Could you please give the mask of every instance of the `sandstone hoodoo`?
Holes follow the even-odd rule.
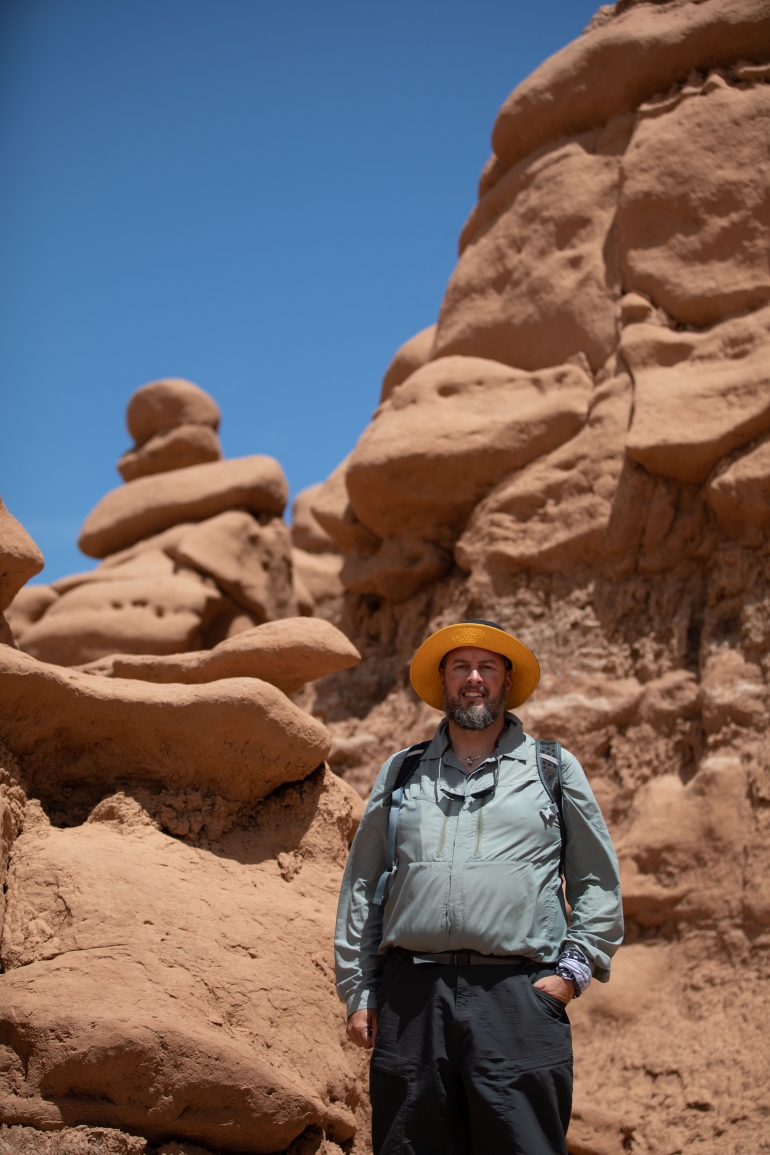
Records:
[[[2,853],[9,857],[0,1005],[4,1049],[0,1121],[18,1137],[102,1131],[116,1151],[290,1152],[367,1153],[365,1070],[345,1037],[330,970],[333,907],[348,843],[375,774],[386,754],[432,735],[439,715],[410,690],[406,667],[418,644],[439,627],[465,617],[495,619],[533,648],[542,664],[541,687],[519,713],[530,734],[562,741],[583,762],[621,857],[627,929],[607,986],[594,983],[570,1009],[576,1052],[576,1103],[568,1144],[571,1155],[756,1152],[766,1140],[768,1041],[762,1027],[770,978],[770,698],[770,430],[768,346],[770,215],[765,125],[770,91],[770,10],[765,0],[623,0],[601,8],[583,35],[544,63],[506,99],[437,322],[406,340],[386,370],[374,418],[326,481],[296,496],[290,532],[282,522],[288,487],[277,462],[260,456],[220,461],[217,405],[190,382],[145,385],[128,407],[134,447],[121,462],[126,484],[106,496],[85,522],[82,546],[101,562],[89,573],[15,591],[41,568],[39,555],[15,522],[0,519],[0,553],[6,558],[8,623],[0,686]]]

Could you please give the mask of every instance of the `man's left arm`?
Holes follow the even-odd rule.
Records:
[[[603,982],[609,981],[611,959],[623,939],[623,921],[618,862],[608,829],[581,765],[571,753],[562,751],[562,806],[566,832],[565,866],[566,898],[572,910],[569,930],[562,946],[556,974],[573,980],[576,995],[586,988],[592,976]]]

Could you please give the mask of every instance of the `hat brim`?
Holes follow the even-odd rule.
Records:
[[[511,634],[489,625],[477,623],[458,623],[443,628],[430,636],[417,650],[410,667],[410,679],[415,692],[429,705],[439,710],[444,709],[443,690],[439,669],[442,658],[450,651],[459,647],[471,646],[488,650],[508,657],[512,664],[512,683],[505,704],[507,710],[522,705],[531,696],[540,679],[540,665],[531,650]]]

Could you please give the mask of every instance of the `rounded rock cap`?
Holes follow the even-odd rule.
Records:
[[[197,385],[184,379],[168,378],[150,382],[138,388],[129,401],[126,413],[126,423],[137,447],[144,445],[150,438],[186,424],[207,426],[217,430],[220,423],[220,410],[213,398]]]
[[[534,691],[540,679],[540,668],[536,657],[528,647],[495,623],[479,619],[470,619],[442,628],[424,641],[415,654],[410,667],[410,681],[416,693],[433,708],[443,710],[443,692],[439,670],[440,662],[449,651],[464,646],[473,646],[506,656],[512,663],[512,684],[506,700],[506,709],[512,709],[524,703]]]

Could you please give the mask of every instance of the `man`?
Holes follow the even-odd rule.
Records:
[[[474,619],[438,630],[418,648],[409,673],[416,693],[446,714],[426,750],[396,753],[382,766],[351,850],[341,891],[336,934],[337,988],[348,1009],[348,1036],[361,1047],[374,1047],[370,1073],[374,1155],[565,1155],[572,1091],[571,1033],[565,1004],[584,991],[593,977],[607,982],[611,958],[623,938],[618,865],[607,829],[580,764],[572,755],[551,745],[551,762],[561,765],[561,792],[538,766],[537,745],[510,710],[528,699],[539,681],[539,664],[529,649],[494,623]],[[409,781],[398,781],[403,766]]]

